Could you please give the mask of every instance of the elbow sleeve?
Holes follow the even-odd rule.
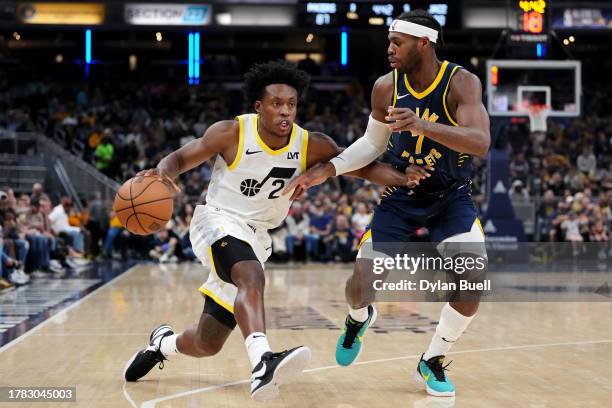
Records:
[[[334,166],[336,170],[336,175],[347,173],[364,167],[372,162],[384,152],[388,143],[391,133],[386,124],[375,119],[370,115],[366,131],[364,135],[352,144],[341,153],[330,161]]]

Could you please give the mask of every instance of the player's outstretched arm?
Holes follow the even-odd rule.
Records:
[[[157,175],[162,180],[172,185],[178,191],[180,191],[174,180],[177,176],[194,168],[200,165],[217,154],[222,154],[227,162],[232,162],[237,153],[239,122],[234,120],[218,121],[209,127],[202,137],[193,140],[183,146],[165,157],[160,161],[156,168],[141,171],[137,175]]]
[[[291,181],[282,194],[286,194],[293,192],[291,199],[295,199],[310,187],[322,183],[328,178],[327,175],[333,176],[335,172],[334,166],[328,161],[332,158],[337,156],[342,151],[330,137],[322,133],[314,132],[309,135],[306,167],[310,170]],[[362,168],[344,174],[365,179],[377,184],[392,186],[402,186],[407,185],[408,181],[405,175],[394,168],[391,165],[375,161]]]
[[[289,191],[294,191],[294,197],[300,189],[306,190],[310,187],[324,182],[330,177],[347,173],[364,168],[371,163],[385,151],[391,133],[384,122],[388,104],[392,102],[393,92],[393,74],[390,73],[379,78],[374,85],[371,98],[372,110],[368,123],[368,127],[365,134],[342,152],[338,150],[328,158],[317,162],[322,164],[310,168],[307,172],[296,179],[285,189],[285,194]],[[295,189],[298,184],[302,188]],[[328,162],[322,162],[332,159]]]
[[[477,76],[464,70],[459,70],[453,77],[450,84],[450,92],[447,98],[447,105],[456,118],[458,126],[450,126],[432,122],[420,118],[409,108],[390,108],[386,120],[390,122],[389,129],[394,132],[401,131],[408,131],[425,136],[455,151],[482,157],[486,156],[490,145],[490,132],[489,117],[482,102],[482,86]]]
[[[386,150],[391,133],[385,120],[387,106],[392,103],[394,90],[393,77],[393,73],[388,73],[377,80],[372,90],[371,100],[372,110],[368,123],[366,131],[362,137],[358,139],[341,153],[330,161],[335,170],[334,174],[337,175],[345,174],[363,168],[372,162]]]

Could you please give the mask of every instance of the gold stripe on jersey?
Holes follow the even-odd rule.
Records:
[[[476,222],[484,238],[485,237],[486,239],[486,236],[483,229],[481,222],[478,217],[477,217],[475,221],[475,224]]]
[[[307,166],[307,160],[308,140],[309,136],[308,131],[304,129],[303,131],[303,135],[301,153],[301,171],[303,174],[306,170]]]
[[[394,69],[393,72],[394,87],[393,100],[393,105],[391,106],[395,107],[397,99],[397,88],[398,74],[397,69]]]
[[[404,73],[404,79],[405,85],[407,89],[414,97],[418,99],[422,99],[431,93],[439,84],[449,63],[448,61],[444,61],[441,66],[439,71],[436,77],[429,87],[422,92],[418,92],[413,89],[409,83],[407,76]]]
[[[453,119],[448,110],[446,102],[446,99],[449,87],[450,84],[453,76],[457,70],[461,66],[455,66],[449,77],[443,96],[443,104],[444,110],[448,120],[455,126],[459,126],[457,122]]]
[[[254,131],[256,140],[262,149],[268,153],[273,156],[281,154],[289,150],[293,145],[294,140],[297,133],[297,126],[294,122],[291,134],[290,139],[287,145],[279,149],[275,150],[272,149],[268,146],[265,143],[261,138],[258,132],[258,115],[254,115],[253,119],[254,123]]]
[[[239,122],[239,139],[238,146],[235,157],[233,161],[228,167],[229,170],[233,170],[239,163],[241,159],[243,153],[244,141],[244,133],[245,129],[244,118],[241,116],[237,116],[236,118]]]
[[[366,241],[371,238],[372,234],[371,229],[368,229],[363,235],[358,245],[358,250],[361,249],[361,248]]]

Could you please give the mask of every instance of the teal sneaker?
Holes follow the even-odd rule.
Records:
[[[439,396],[448,397],[455,396],[455,386],[446,376],[444,372],[450,363],[443,367],[444,356],[437,356],[433,357],[428,360],[424,360],[422,355],[417,367],[415,375],[415,379],[419,382],[424,385],[428,394],[434,396]]]
[[[358,322],[352,319],[350,315],[348,315],[345,321],[345,328],[338,340],[336,348],[336,360],[339,365],[343,366],[347,366],[353,363],[358,357],[361,351],[364,334],[367,328],[373,324],[377,316],[376,308],[372,305],[368,305],[368,319],[364,322]]]

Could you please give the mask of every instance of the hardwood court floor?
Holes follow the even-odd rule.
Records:
[[[417,360],[428,345],[442,304],[379,303],[380,315],[376,325],[366,334],[364,350],[358,363],[348,368],[337,367],[334,358],[335,343],[346,312],[343,290],[349,267],[312,265],[289,267],[272,267],[267,270],[266,304],[269,340],[275,352],[304,343],[314,351],[309,368],[296,383],[284,386],[279,399],[266,405],[270,407],[320,407],[341,408],[364,407],[612,407],[612,303],[484,303],[474,321],[447,359],[454,360],[449,373],[458,388],[456,399],[428,397],[411,379]],[[176,356],[167,361],[164,370],[155,369],[140,382],[127,384],[122,379],[123,365],[135,351],[146,344],[150,330],[165,321],[179,331],[197,321],[204,302],[196,290],[207,274],[200,265],[183,264],[171,266],[139,265],[37,328],[0,350],[0,386],[77,386],[77,403],[35,403],[35,407],[257,407],[264,406],[250,400],[248,381],[250,368],[239,329],[232,335],[220,355],[204,359]]]

